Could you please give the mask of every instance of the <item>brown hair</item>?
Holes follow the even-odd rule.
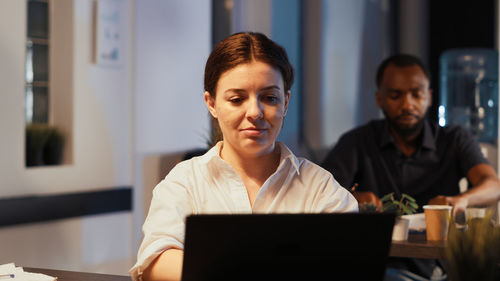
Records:
[[[216,88],[220,76],[225,72],[241,64],[249,63],[253,61],[260,61],[266,63],[279,70],[283,77],[285,93],[290,90],[294,79],[294,72],[284,48],[274,42],[263,34],[254,32],[240,32],[232,35],[219,42],[212,52],[207,60],[205,68],[204,85],[205,91],[209,92],[212,97],[215,97]]]

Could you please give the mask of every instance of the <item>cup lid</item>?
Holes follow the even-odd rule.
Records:
[[[452,208],[452,206],[448,205],[424,205],[423,207],[424,211],[425,209],[432,210],[444,210],[442,209],[449,210],[447,209],[451,210]]]

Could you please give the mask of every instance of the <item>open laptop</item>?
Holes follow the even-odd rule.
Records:
[[[376,214],[337,213],[333,214],[273,214],[251,215],[247,214],[215,215],[194,215],[187,217],[183,268],[182,281],[226,280],[383,280],[386,262],[391,242],[392,231],[395,218],[394,214]]]

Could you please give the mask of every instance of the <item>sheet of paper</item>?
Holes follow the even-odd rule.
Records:
[[[426,230],[425,215],[424,213],[416,213],[418,214],[406,215],[401,216],[409,220],[409,230],[419,231],[420,232]]]
[[[56,281],[58,277],[55,277],[43,274],[37,273],[25,272],[22,267],[16,267],[14,263],[4,264],[0,265],[0,280],[17,281]]]

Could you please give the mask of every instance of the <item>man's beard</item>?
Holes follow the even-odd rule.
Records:
[[[400,115],[393,119],[389,118],[384,109],[383,112],[385,116],[388,121],[390,128],[394,130],[397,134],[404,138],[407,137],[414,136],[419,134],[423,128],[425,121],[425,115],[421,117],[416,115],[410,114],[406,114]],[[405,115],[411,115],[417,118],[418,118],[418,122],[410,126],[402,126],[398,123],[397,123],[396,119]]]

